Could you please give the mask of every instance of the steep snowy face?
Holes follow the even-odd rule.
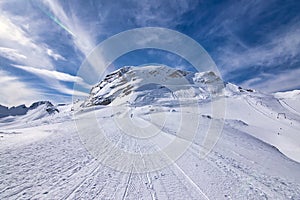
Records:
[[[141,67],[124,67],[107,75],[100,83],[94,86],[91,90],[89,97],[82,106],[103,105],[114,105],[127,104],[144,105],[156,103],[162,101],[168,101],[180,98],[182,99],[197,98],[205,99],[221,92],[224,85],[220,77],[216,76],[214,72],[209,72],[195,73],[176,69],[165,66],[145,66]]]

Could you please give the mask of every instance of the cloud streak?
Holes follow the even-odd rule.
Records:
[[[0,56],[1,56],[10,60],[16,61],[22,63],[27,59],[27,57],[19,52],[18,50],[4,47],[0,47]]]
[[[84,92],[71,89],[64,85],[60,83],[60,81],[67,82],[75,83],[75,82],[80,85],[84,88],[88,89],[92,88],[92,86],[84,82],[82,78],[65,73],[51,70],[41,69],[34,68],[29,66],[13,65],[15,67],[23,70],[33,74],[45,80],[47,84],[47,87],[53,89],[62,94],[67,95],[83,96],[87,96],[88,94]]]
[[[75,83],[80,84],[83,86],[87,88],[91,88],[91,86],[83,82],[83,79],[77,76],[74,76],[67,73],[55,71],[54,70],[38,69],[33,67],[27,66],[15,65],[11,65],[19,69],[21,69],[36,75],[40,77],[43,77],[47,79],[51,79],[68,82],[77,82]]]
[[[65,72],[60,72],[56,70],[56,62],[67,62],[66,58],[58,53],[57,50],[51,48],[47,42],[48,38],[44,35],[49,28],[49,22],[42,21],[37,18],[38,14],[28,2],[19,2],[16,7],[21,6],[29,8],[30,9],[22,13],[25,15],[29,10],[29,14],[25,16],[14,14],[12,9],[8,9],[7,4],[14,3],[9,1],[2,1],[0,5],[1,14],[0,19],[0,56],[11,61],[4,66],[0,66],[5,71],[1,71],[2,84],[6,86],[6,89],[1,92],[5,98],[0,100],[2,102],[8,104],[11,102],[19,103],[18,98],[24,97],[24,103],[33,100],[41,99],[44,97],[49,97],[48,93],[49,89],[56,91],[56,95],[60,96],[60,94],[67,95],[71,95],[75,94],[79,96],[87,95],[85,93],[78,91],[74,91],[67,86],[64,82],[76,82],[86,88],[90,88],[91,86],[83,82],[81,78],[71,75]],[[15,70],[9,66],[9,65],[30,73],[44,80],[48,84],[38,84],[32,85],[23,74],[17,74],[23,78],[24,82],[16,76],[8,76],[8,74],[14,73]],[[23,94],[17,97],[8,91],[15,91],[17,87],[22,88]],[[27,101],[26,95],[30,94],[34,97]],[[24,89],[30,86],[30,89]],[[56,100],[60,99],[59,96]]]
[[[212,18],[202,32],[198,33],[198,37],[206,37],[209,43],[210,52],[220,70],[222,75],[225,80],[250,87],[267,92],[281,91],[300,87],[295,81],[294,74],[298,74],[300,59],[300,28],[299,3],[295,2],[290,2],[282,3],[279,1],[270,2],[270,1],[259,2],[251,1],[248,2],[242,1],[228,4],[224,3],[220,8],[220,12]],[[211,15],[204,12],[201,16],[207,17]],[[284,81],[281,86],[277,80]]]
[[[76,12],[71,11],[69,15],[67,14],[60,3],[60,1],[54,0],[43,0],[44,5],[48,7],[53,14],[54,15],[50,18],[54,20],[56,24],[58,21],[62,22],[58,24],[64,24],[64,26],[59,25],[72,35],[73,42],[75,46],[76,47],[85,55],[86,55],[96,46],[95,35],[92,30],[89,30],[89,28],[85,26],[84,27],[84,22],[80,21],[81,20],[77,17]]]
[[[45,47],[45,44],[42,44],[36,41],[31,37],[22,29],[20,25],[13,23],[11,19],[13,17],[6,13],[2,11],[0,18],[0,42],[1,50],[2,54],[1,55],[9,59],[16,59],[12,61],[16,61],[22,64],[43,68],[53,69],[54,67],[52,62],[47,53],[48,48]]]
[[[281,91],[286,91],[288,90],[300,88],[300,84],[299,80],[300,74],[300,69],[296,69],[294,70],[288,71],[277,74],[270,74],[262,73],[255,78],[248,80],[243,82],[242,85],[247,88],[255,88],[259,90],[267,93],[271,93]]]
[[[30,104],[34,101],[38,99],[42,99],[42,96],[39,91],[35,89],[31,86],[25,83],[15,76],[9,74],[3,71],[0,71],[0,75],[1,79],[0,78],[1,91],[0,100],[1,104],[3,104],[7,106],[12,106],[16,105],[25,104],[29,105]]]
[[[239,52],[235,50],[230,47],[224,49],[223,54],[219,61],[222,65],[227,67],[227,74],[237,69],[245,68],[251,66],[255,66],[270,67],[288,63],[294,62],[299,59],[300,51],[300,26],[296,26],[282,33],[272,37],[270,42],[251,48],[247,48],[244,52]]]

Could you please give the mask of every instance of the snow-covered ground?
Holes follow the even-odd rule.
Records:
[[[186,98],[180,103],[175,103],[166,89],[147,84],[147,91],[155,89],[164,94],[164,100],[151,99],[151,105],[130,102],[133,98],[119,99],[117,104],[79,107],[80,103],[58,107],[60,112],[49,115],[42,109],[31,110],[26,115],[2,118],[0,120],[0,199],[284,199],[300,199],[300,116],[297,109],[298,103],[292,104],[285,98],[244,90],[228,83],[225,87],[224,95],[213,101],[226,100],[226,111],[224,121],[213,115],[210,102],[204,88],[195,89],[191,92],[186,92],[184,88],[174,89],[173,93],[181,94]],[[162,165],[164,159],[148,159],[147,154],[160,151],[176,140],[180,144],[190,144],[175,161]],[[207,146],[204,145],[213,121],[225,124],[214,148],[204,157],[200,156]],[[124,90],[132,92],[137,100],[148,99],[139,87],[128,87],[129,83],[121,85]],[[192,140],[178,134],[178,127],[183,129],[188,134],[194,124],[193,119],[197,119],[196,133]],[[199,85],[210,80],[211,73],[197,75]],[[138,160],[122,160],[126,157],[116,149],[136,155]],[[105,98],[111,98],[108,91],[104,94]],[[94,99],[90,97],[87,104],[91,105]],[[190,98],[194,98],[198,100],[191,102]],[[102,154],[95,155],[98,151]],[[127,126],[130,122],[133,126]],[[107,142],[114,145],[109,146]]]
[[[282,105],[283,106],[290,111],[298,115],[300,115],[300,90],[295,90],[293,91],[285,92],[281,92],[275,93],[275,95],[273,96],[277,97]]]

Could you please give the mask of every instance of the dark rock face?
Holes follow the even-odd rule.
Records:
[[[53,107],[53,104],[51,102],[47,101],[39,101],[34,103],[28,108],[29,110],[36,109],[38,106],[46,104],[48,108],[49,107]]]
[[[10,108],[9,108],[5,106],[0,105],[0,118],[6,117],[9,116],[18,116],[25,115],[29,110],[33,110],[37,108],[42,105],[46,105],[46,112],[48,112],[48,114],[54,114],[55,112],[59,112],[59,111],[51,102],[47,101],[40,101],[33,103],[30,107],[26,107],[23,103],[23,105],[16,106],[16,107],[14,106]]]
[[[53,107],[50,107],[45,110],[49,113],[47,114],[54,114],[55,112],[59,113],[59,110],[57,108]]]
[[[20,105],[16,107],[14,106],[10,108],[3,106],[0,105],[0,117],[12,116],[23,115],[27,113],[28,109],[25,105]]]
[[[8,110],[8,107],[7,107],[0,105],[0,118],[8,116],[7,114]]]

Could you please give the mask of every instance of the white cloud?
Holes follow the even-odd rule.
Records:
[[[85,55],[86,55],[96,46],[95,33],[97,33],[93,30],[89,30],[88,27],[84,26],[84,23],[79,19],[75,13],[71,10],[71,14],[67,15],[65,11],[59,1],[55,0],[43,0],[43,2],[52,12],[56,18],[60,21],[58,25],[59,25],[73,36],[73,42],[76,47]]]
[[[55,79],[63,81],[72,82],[81,81],[81,78],[68,74],[61,72],[50,70],[43,69],[39,69],[32,67],[29,66],[13,65],[15,67],[29,72],[35,74],[39,76],[43,76],[49,78]]]
[[[47,83],[47,87],[56,90],[62,94],[80,96],[87,96],[88,94],[83,92],[71,89],[64,85],[59,82],[60,81],[71,82],[75,82],[83,87],[88,89],[88,90],[93,87],[92,86],[84,82],[82,78],[65,73],[51,70],[41,69],[34,68],[29,66],[13,65],[15,67],[26,71],[36,75],[44,79]]]
[[[38,91],[34,89],[29,85],[19,80],[17,77],[9,75],[9,74],[3,71],[0,71],[0,81],[1,91],[0,100],[1,104],[8,106],[12,106],[16,105],[25,104],[30,105],[32,102],[42,98],[42,97]]]
[[[237,69],[240,69],[244,67],[255,66],[261,66],[265,67],[276,66],[286,63],[292,60],[300,60],[297,58],[300,54],[300,25],[299,27],[293,28],[288,30],[283,33],[272,36],[270,43],[259,45],[261,46],[246,49],[244,52],[238,52],[232,49],[232,47],[225,48],[222,55],[220,60],[223,65],[227,67],[225,72],[229,73]]]
[[[292,64],[296,61],[300,61],[300,29],[299,16],[294,17],[284,23],[276,21],[261,21],[267,15],[277,14],[280,10],[273,10],[269,8],[273,5],[268,1],[259,2],[253,1],[242,2],[231,4],[212,20],[210,30],[207,31],[206,37],[211,37],[222,38],[222,42],[216,48],[217,52],[215,58],[221,70],[225,76],[230,76],[231,72],[254,66],[264,67],[269,67]],[[265,28],[260,24],[265,24]]]
[[[0,72],[1,84],[5,85],[5,89],[1,90],[1,94],[4,93],[0,99],[1,103],[12,105],[31,102],[31,100],[40,100],[45,97],[49,100],[59,101],[62,98],[66,98],[66,95],[72,95],[74,94],[80,96],[86,95],[85,93],[78,91],[74,91],[59,81],[68,82],[76,82],[86,88],[90,88],[91,86],[83,82],[81,78],[62,72],[55,71],[54,61],[61,60],[66,61],[66,59],[55,50],[50,48],[45,42],[46,41],[45,32],[51,31],[53,29],[49,30],[49,21],[41,20],[37,17],[40,13],[35,13],[31,5],[27,5],[26,2],[18,2],[17,6],[19,7],[26,4],[30,10],[24,11],[23,15],[17,15],[8,9],[4,10],[4,9],[7,2],[0,2],[0,9],[1,13],[0,18],[0,56],[4,57],[13,61],[16,65],[9,63],[13,66],[31,73],[43,79],[47,84],[32,85],[28,82],[23,82],[15,76],[10,76],[10,79],[4,78],[9,76],[7,72]],[[62,94],[49,94],[44,90],[52,89],[57,91]],[[23,92],[20,93],[23,95],[13,95],[19,91],[17,88],[21,88]],[[35,90],[36,87],[44,89]],[[50,34],[57,33],[57,30]],[[28,100],[27,96],[32,97]],[[8,91],[13,91],[12,94]]]
[[[0,15],[0,27],[1,25],[0,34],[0,38],[4,40],[5,39],[11,41],[13,41],[19,44],[24,46],[28,46],[32,48],[36,48],[36,45],[27,37],[25,32],[19,27],[14,24],[11,20],[4,15]],[[3,13],[6,14],[8,13]]]
[[[32,104],[33,102],[41,100],[49,100],[55,102],[61,102],[59,101],[68,102],[71,100],[69,95],[80,96],[87,96],[88,94],[83,92],[70,89],[65,86],[58,83],[52,81],[52,88],[66,95],[53,94],[47,93],[41,91],[34,88],[34,86],[22,81],[17,77],[9,74],[3,71],[0,71],[0,84],[1,88],[0,103],[1,104],[9,107],[24,104],[28,106]]]
[[[278,74],[262,74],[257,77],[253,79],[248,80],[242,83],[241,85],[248,88],[254,88],[261,91],[269,93],[274,92],[291,90],[296,88],[300,88],[300,84],[299,80],[300,74],[300,69],[296,69]]]
[[[77,76],[74,76],[63,72],[53,71],[55,70],[38,69],[33,67],[27,66],[15,65],[11,65],[17,68],[21,69],[36,75],[47,80],[52,79],[52,80],[56,80],[68,82],[76,82],[76,83],[81,85],[86,88],[90,88],[93,87],[89,85],[84,82],[83,79]]]
[[[27,59],[27,57],[25,55],[21,54],[18,50],[9,48],[1,47],[0,48],[0,56],[2,56],[11,60],[17,61],[20,62],[25,62],[23,61]]]
[[[136,23],[140,26],[155,26],[170,27],[174,27],[181,23],[178,19],[181,15],[193,9],[194,8],[197,1],[184,0],[176,0],[178,1],[170,0],[163,0],[165,1],[157,0],[150,0],[146,1],[137,1],[135,2],[136,10],[138,10],[138,12],[136,12],[134,16]],[[135,11],[129,10],[129,12],[133,12]]]
[[[61,60],[67,61],[66,60],[63,56],[62,56],[58,54],[53,52],[54,51],[48,48],[47,49],[47,54],[56,60],[56,61],[60,59]]]
[[[7,13],[1,11],[0,20],[0,44],[2,47],[2,55],[9,59],[14,59],[12,60],[21,64],[44,68],[53,69],[54,67],[48,54],[47,55],[47,50],[44,45],[34,40],[32,36],[28,35],[21,27],[21,21],[19,25],[12,22],[10,18],[14,18]],[[21,57],[26,58],[28,59],[20,59]],[[5,50],[5,54],[3,53]],[[11,53],[11,55],[8,54]]]

